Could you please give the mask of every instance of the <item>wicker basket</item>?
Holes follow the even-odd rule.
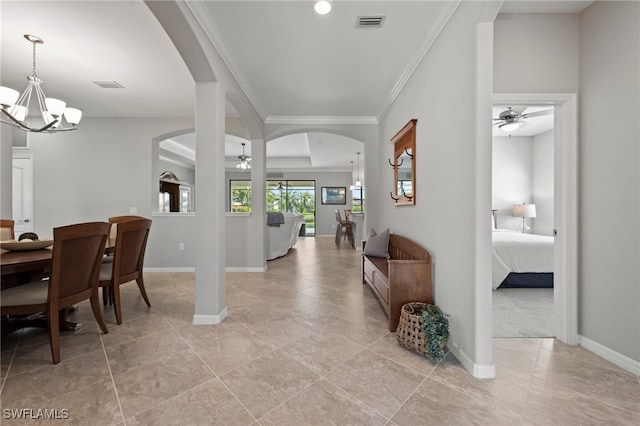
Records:
[[[421,313],[426,307],[427,303],[416,302],[412,302],[403,305],[396,334],[399,345],[428,357],[429,355],[425,349],[426,340],[424,332],[424,324]]]

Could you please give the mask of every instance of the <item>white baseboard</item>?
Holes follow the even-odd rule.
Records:
[[[265,267],[227,267],[225,268],[225,272],[263,272],[267,271],[267,266],[263,266]]]
[[[461,350],[448,347],[450,351],[473,377],[480,379],[492,379],[496,377],[495,364],[485,365],[487,364],[476,364]]]
[[[192,325],[216,325],[221,323],[228,315],[228,311],[226,307],[217,315],[202,315],[194,314]]]
[[[599,356],[628,371],[633,374],[640,375],[640,362],[632,359],[598,343],[590,339],[583,336],[579,336],[579,345]]]
[[[191,272],[195,272],[195,267],[145,267],[144,269],[143,267],[143,272],[156,273],[154,272],[167,273],[176,273]]]

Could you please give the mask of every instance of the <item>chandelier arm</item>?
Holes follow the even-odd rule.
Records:
[[[24,130],[28,130],[32,132],[37,132],[35,133],[41,132],[48,131],[48,129],[55,125],[59,120],[55,120],[50,123],[39,129],[33,128],[26,125],[20,121],[8,112],[5,109],[0,110],[9,117],[12,121],[17,124],[10,123],[12,122],[3,121],[4,123],[14,125]],[[71,128],[64,128],[60,131],[70,130],[74,130]]]

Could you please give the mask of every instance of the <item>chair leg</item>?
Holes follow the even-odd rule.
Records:
[[[150,306],[150,302],[147,296],[142,275],[140,275],[136,280],[136,282],[138,286],[142,296],[146,303],[149,308]]]
[[[52,357],[54,365],[60,363],[60,341],[59,318],[59,311],[51,312],[53,311],[47,312],[48,320],[49,337]]]
[[[96,294],[90,298],[90,302],[93,313],[96,320],[103,333],[106,334],[108,333],[108,329],[103,317],[101,311],[99,304],[99,298],[96,290]],[[103,293],[105,288],[103,287]]]
[[[114,283],[111,287],[112,298],[115,312],[116,316],[116,321],[118,325],[122,324],[122,316],[120,298],[119,285]]]

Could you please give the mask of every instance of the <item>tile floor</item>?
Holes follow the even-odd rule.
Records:
[[[134,283],[123,286],[124,323],[117,327],[112,309],[104,312],[111,332],[101,335],[86,302],[72,315],[85,325],[80,331],[62,336],[62,363],[52,365],[46,332],[30,328],[4,337],[1,351],[2,424],[38,424],[47,422],[9,419],[12,409],[30,409],[34,418],[44,409],[68,420],[54,420],[57,424],[98,425],[118,424],[135,425],[358,425],[640,425],[640,379],[581,348],[564,345],[552,339],[495,339],[496,380],[478,380],[469,375],[451,355],[439,366],[398,346],[386,328],[385,315],[369,289],[361,284],[359,251],[336,249],[332,237],[302,238],[286,257],[269,262],[266,273],[227,273],[228,318],[219,326],[193,326],[194,274],[145,274],[152,307],[146,308]]]

